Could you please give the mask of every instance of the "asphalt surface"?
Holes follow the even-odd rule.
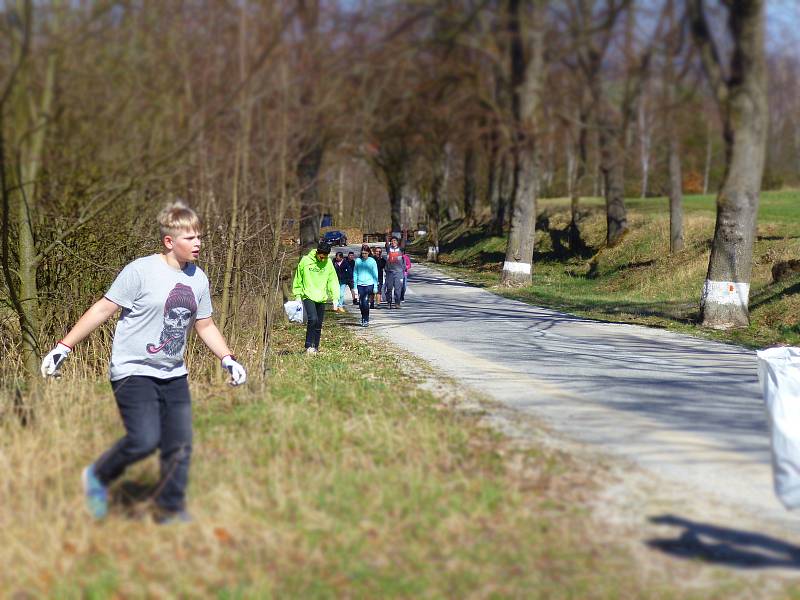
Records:
[[[507,299],[451,278],[427,266],[415,265],[402,310],[373,310],[369,330],[427,361],[444,373],[506,405],[533,415],[562,435],[597,448],[599,452],[629,460],[659,476],[686,486],[687,498],[696,492],[741,510],[788,533],[800,534],[800,519],[785,510],[773,494],[768,432],[758,379],[755,352],[740,347],[632,325],[597,322]],[[357,306],[347,308],[357,314]]]

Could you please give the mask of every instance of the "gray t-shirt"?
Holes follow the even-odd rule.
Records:
[[[196,320],[211,317],[212,309],[208,279],[201,269],[189,262],[182,271],[171,267],[158,254],[134,260],[123,269],[104,296],[122,308],[122,314],[115,329],[110,366],[110,380],[114,381],[133,375],[165,379],[187,374],[183,358],[187,334]]]

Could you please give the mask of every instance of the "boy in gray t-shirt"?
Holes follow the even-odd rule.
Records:
[[[160,449],[161,480],[156,500],[159,510],[157,518],[160,522],[191,519],[184,508],[192,443],[191,406],[186,369],[183,358],[188,331],[193,326],[199,336],[230,373],[232,386],[246,383],[246,371],[236,360],[213,321],[208,278],[193,262],[199,257],[201,223],[196,213],[180,201],[166,207],[159,216],[163,249],[161,253],[135,260],[123,269],[102,299],[96,302],[43,360],[41,373],[46,377],[58,374],[62,363],[74,346],[120,309],[122,313],[116,327],[110,363],[110,380],[127,435],[81,473],[89,511],[96,518],[105,517],[108,506],[108,486],[132,464]]]

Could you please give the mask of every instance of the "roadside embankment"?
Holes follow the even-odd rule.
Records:
[[[441,227],[440,265],[452,275],[510,298],[600,320],[633,323],[674,330],[755,347],[783,344],[800,345],[800,273],[791,271],[775,281],[772,268],[800,257],[800,192],[763,192],[761,199],[757,237],[754,248],[750,301],[751,324],[748,328],[725,331],[708,331],[697,326],[700,297],[707,268],[714,227],[714,198],[710,196],[689,196],[685,198],[684,249],[674,254],[669,253],[669,219],[666,198],[628,199],[629,231],[620,243],[610,248],[605,246],[605,214],[601,199],[582,199],[578,218],[579,238],[570,237],[569,199],[543,199],[539,203],[532,286],[520,288],[500,287],[500,270],[505,255],[506,237],[491,234],[488,223],[466,228],[461,222],[453,222]],[[418,256],[424,257],[428,241],[423,238],[414,245]]]

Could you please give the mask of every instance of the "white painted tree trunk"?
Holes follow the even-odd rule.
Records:
[[[749,324],[749,294],[760,191],[765,159],[768,128],[767,68],[764,45],[764,24],[765,0],[742,0],[740,9],[731,13],[728,25],[733,42],[733,72],[728,74],[723,71],[711,44],[711,34],[699,3],[690,5],[694,13],[693,33],[700,44],[700,50],[706,72],[717,95],[724,122],[726,146],[726,171],[717,199],[717,217],[708,270],[701,297],[702,326],[718,329],[744,327]]]

